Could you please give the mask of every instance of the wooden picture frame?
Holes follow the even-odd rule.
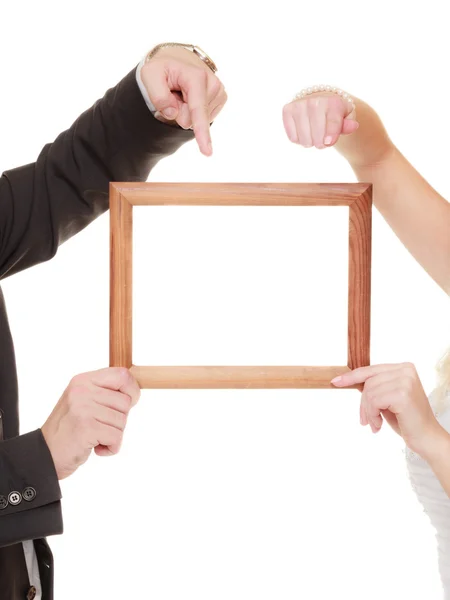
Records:
[[[186,389],[231,388],[335,388],[330,383],[331,379],[352,369],[370,364],[371,237],[372,223],[372,185],[363,183],[338,184],[270,183],[115,183],[110,184],[110,366],[129,368],[142,388],[182,388]],[[132,358],[132,228],[133,206],[152,206],[157,205],[210,206],[349,206],[349,233],[347,365],[340,366],[134,366]]]

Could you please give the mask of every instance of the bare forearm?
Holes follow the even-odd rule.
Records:
[[[335,148],[349,161],[359,181],[373,182],[374,190],[374,203],[387,222],[412,255],[441,287],[450,295],[450,204],[433,189],[393,144],[375,111],[365,103],[356,99],[356,117],[360,125],[358,130],[350,136],[341,136]]]
[[[392,229],[413,256],[446,293],[450,295],[450,204],[431,187],[395,147],[380,164],[373,166],[356,168],[355,172],[359,180],[372,182],[374,187],[374,203]]]

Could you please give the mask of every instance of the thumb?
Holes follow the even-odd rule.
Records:
[[[171,91],[164,71],[154,69],[151,73],[151,77],[146,77],[144,81],[149,97],[157,112],[162,114],[162,116],[168,120],[176,120],[179,112],[179,99],[176,94]]]
[[[359,123],[355,120],[347,118],[343,120],[342,134],[344,135],[348,135],[354,133],[359,127]]]
[[[156,114],[160,114],[169,121],[173,121],[177,119],[179,114],[178,102],[173,94],[169,94],[171,95],[165,101],[161,101],[160,99],[153,101],[150,95],[150,98],[156,109]]]

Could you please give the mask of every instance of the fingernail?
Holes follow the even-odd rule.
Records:
[[[332,142],[332,138],[331,136],[327,136],[326,138],[325,136],[324,143],[326,145],[330,145]]]
[[[333,384],[335,384],[341,381],[342,380],[342,376],[338,376],[331,380],[332,385]]]
[[[177,113],[176,109],[172,108],[168,107],[170,108],[165,109],[163,112],[164,117],[168,119],[174,119]]]

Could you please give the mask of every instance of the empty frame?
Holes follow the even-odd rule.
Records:
[[[371,232],[372,200],[372,185],[363,183],[343,184],[290,184],[150,183],[110,183],[110,242],[111,246],[110,281],[110,366],[129,368],[142,388],[188,388],[192,389],[223,388],[273,388],[332,388],[331,379],[352,369],[370,364]],[[153,206],[157,205],[184,206],[255,206],[299,206],[345,206],[349,207],[348,306],[347,365],[335,366],[135,366],[132,357],[132,233],[133,206]]]

